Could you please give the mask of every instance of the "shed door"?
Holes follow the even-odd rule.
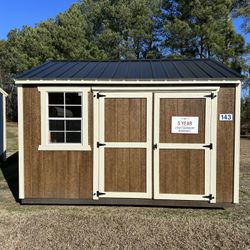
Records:
[[[154,199],[161,199],[188,200],[209,200],[214,203],[215,192],[213,193],[215,182],[211,176],[211,160],[211,153],[214,149],[213,141],[211,137],[212,126],[211,122],[212,102],[211,93],[156,93],[155,95],[154,142]]]
[[[99,143],[98,147],[99,155],[99,198],[113,197],[120,198],[152,198],[152,111],[152,93],[105,93],[99,100]]]

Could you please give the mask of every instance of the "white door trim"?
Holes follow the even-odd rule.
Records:
[[[129,92],[102,92],[101,94],[106,95],[98,99],[95,97],[94,100],[94,161],[94,168],[93,199],[99,199],[96,191],[106,194],[100,197],[107,198],[152,198],[152,105],[152,93],[148,92],[133,93]],[[104,125],[105,111],[104,104],[106,98],[147,98],[147,136],[146,134],[147,142],[106,142],[104,136]],[[104,149],[107,148],[146,148],[146,165],[147,163],[146,172],[146,192],[105,192],[104,181]],[[97,148],[97,141],[107,145]],[[94,96],[96,96],[98,92],[94,92]]]
[[[209,202],[214,203],[216,202],[216,133],[217,125],[216,127],[217,113],[217,99],[216,97],[218,89],[209,92],[205,91],[195,92],[197,93],[189,92],[182,93],[184,92],[158,93],[155,94],[154,112],[154,144],[157,144],[157,147],[154,151],[154,199],[190,200],[208,200],[210,199],[203,197],[212,194],[214,198]],[[161,148],[168,148],[191,149],[201,149],[205,150],[205,194],[199,195],[175,194],[161,194],[159,190],[159,182],[160,178],[159,173],[159,153]],[[205,133],[205,144],[166,143],[159,143],[160,109],[160,98],[206,98]],[[205,148],[202,146],[213,143],[213,149]],[[213,93],[215,98],[205,97],[211,95],[209,94]]]

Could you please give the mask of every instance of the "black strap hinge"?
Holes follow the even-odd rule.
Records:
[[[213,144],[211,142],[209,145],[205,145],[202,147],[209,148],[211,151],[213,148]]]
[[[107,96],[99,93],[98,92],[96,96],[98,100],[100,97],[104,97]]]
[[[210,194],[206,196],[203,196],[203,198],[206,198],[210,200],[210,201],[214,199],[215,197],[211,194]]]
[[[101,192],[97,191],[97,192],[93,194],[96,195],[98,197],[102,195],[106,195],[106,193]]]
[[[208,95],[205,95],[205,97],[209,97],[209,98],[213,99],[217,96],[213,93],[212,93]]]
[[[97,143],[97,148],[102,147],[100,146],[105,146],[106,144],[98,142]]]

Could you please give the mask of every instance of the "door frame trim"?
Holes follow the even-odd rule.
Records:
[[[99,164],[98,149],[96,146],[97,142],[99,139],[99,101],[96,97],[97,93],[101,92],[106,93],[106,92],[113,93],[117,93],[117,92],[121,93],[125,92],[130,94],[143,93],[151,93],[151,95],[158,93],[162,93],[177,92],[181,93],[192,92],[196,93],[199,92],[212,92],[218,96],[218,94],[220,87],[216,86],[187,86],[151,87],[132,87],[128,86],[127,88],[114,86],[115,87],[107,87],[99,86],[97,87],[92,87],[91,89],[93,93],[93,113],[94,111],[93,118],[93,145],[94,143],[93,150],[93,199],[96,200],[100,199],[95,194],[95,190],[98,190],[99,186]],[[217,98],[214,99],[216,100],[212,102],[212,109],[216,111],[216,115],[212,116],[211,127],[211,134],[213,138],[213,142],[214,150],[211,150],[214,152],[211,157],[211,176],[213,180],[211,190],[213,191],[215,198],[210,203],[216,203],[216,151],[217,117]],[[174,198],[177,200],[181,200],[181,196],[180,198]],[[154,176],[154,171],[152,173]],[[152,164],[153,167],[153,161]]]
[[[159,136],[160,114],[159,107],[160,109],[160,100],[161,96],[165,98],[204,98],[210,102],[206,103],[205,112],[205,124],[209,123],[208,117],[210,117],[210,130],[205,133],[205,144],[213,143],[213,150],[208,149],[204,149],[205,155],[205,173],[205,177],[209,175],[209,183],[205,178],[205,190],[205,194],[213,194],[214,198],[209,203],[216,203],[216,143],[217,121],[217,93],[219,90],[219,86],[217,89],[211,88],[211,91],[207,91],[201,90],[194,93],[191,88],[191,90],[183,90],[186,92],[180,92],[176,89],[175,91],[167,92],[155,92],[154,111],[154,143],[158,144],[159,146],[154,152],[154,172],[153,170],[154,178],[154,198],[157,199],[185,200],[208,200],[208,198],[204,198],[203,195],[175,194],[160,194],[159,189],[159,150],[160,146],[163,146],[162,148],[172,148],[189,149],[201,148],[201,144],[176,143],[168,143],[168,145],[164,145],[159,142]],[[209,99],[203,96],[211,94],[212,93],[216,94],[214,99]]]
[[[94,96],[96,97],[98,92],[106,95],[102,98],[98,99],[94,98],[94,154],[93,159],[94,163],[93,168],[93,199],[98,200],[100,198],[96,196],[96,191],[104,192],[104,166],[100,165],[105,163],[101,160],[104,159],[104,148],[108,148],[112,147],[119,148],[146,148],[146,192],[107,192],[102,198],[148,198],[152,199],[152,166],[153,162],[152,155],[152,124],[153,116],[152,118],[153,106],[153,92],[138,92],[134,93],[125,90],[121,92],[100,91],[94,92]],[[99,141],[104,142],[104,134],[102,133],[104,130],[104,121],[105,117],[104,110],[104,102],[105,98],[147,98],[147,107],[146,111],[147,113],[146,120],[147,118],[146,134],[147,142],[105,142],[105,146],[97,149],[97,142]]]

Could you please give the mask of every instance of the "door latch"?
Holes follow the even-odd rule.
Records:
[[[159,145],[155,144],[153,146],[153,150],[156,150],[158,146]]]

